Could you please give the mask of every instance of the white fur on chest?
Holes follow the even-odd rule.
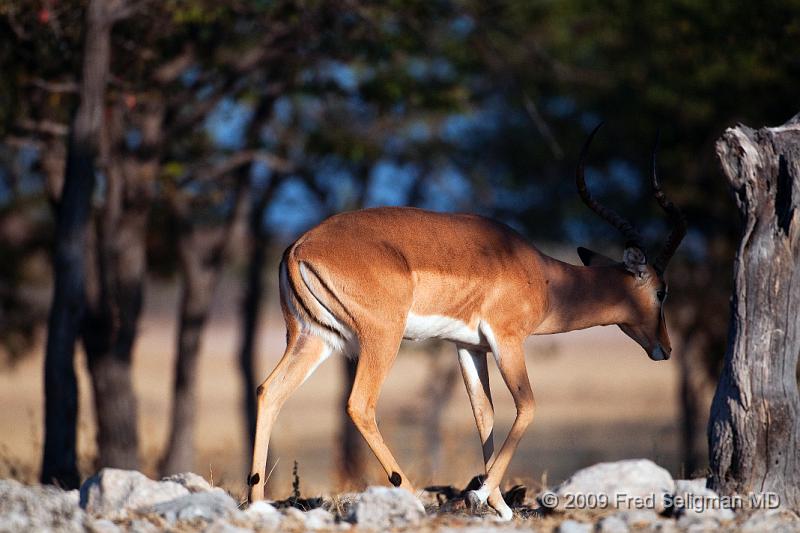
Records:
[[[409,312],[406,322],[403,338],[411,340],[443,339],[471,345],[481,345],[481,336],[477,328],[473,329],[467,324],[457,319],[440,315],[419,315]]]

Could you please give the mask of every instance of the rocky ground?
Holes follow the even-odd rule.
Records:
[[[563,533],[649,531],[800,531],[800,518],[792,512],[774,506],[775,501],[763,502],[760,509],[754,509],[751,501],[730,502],[705,487],[705,479],[674,481],[667,471],[647,460],[633,460],[600,464],[579,471],[556,488],[534,495],[526,495],[524,488],[516,487],[506,493],[506,500],[516,509],[512,522],[500,522],[489,509],[466,510],[463,492],[450,487],[437,487],[421,493],[418,498],[401,489],[374,486],[361,493],[342,494],[326,498],[292,498],[278,502],[259,502],[248,506],[194,473],[186,473],[155,481],[136,471],[105,469],[84,482],[80,490],[66,491],[44,486],[27,486],[13,480],[0,480],[0,532],[49,531],[145,532],[156,531],[227,533],[251,531],[344,531],[348,530],[458,532],[555,531]]]

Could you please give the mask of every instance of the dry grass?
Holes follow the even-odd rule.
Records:
[[[638,457],[649,457],[680,475],[678,458],[677,393],[677,366],[674,362],[654,363],[616,328],[596,328],[582,332],[531,339],[528,348],[529,373],[537,400],[537,415],[506,475],[508,484],[525,483],[534,488],[558,481],[579,468],[599,461]],[[199,451],[195,471],[237,495],[244,495],[244,476],[248,463],[241,415],[240,384],[234,357],[237,345],[236,307],[240,293],[236,283],[228,278],[221,287],[204,341],[200,366],[197,445]],[[481,469],[480,447],[466,395],[460,384],[449,401],[444,419],[444,460],[433,473],[426,464],[421,427],[408,413],[414,413],[430,355],[405,345],[387,382],[379,406],[379,422],[386,440],[418,487],[434,484],[463,485]],[[340,371],[336,358],[329,359],[285,405],[274,431],[273,451],[281,459],[270,481],[276,496],[284,497],[290,494],[292,461],[299,462],[303,496],[335,491],[333,450],[339,417]],[[176,288],[152,283],[135,356],[134,382],[139,399],[139,424],[144,471],[150,475],[166,440],[174,348]],[[42,393],[42,349],[14,369],[0,374],[0,474],[29,481],[34,479],[41,451]],[[84,361],[79,357],[81,404],[79,445],[82,473],[90,474],[94,432]],[[272,306],[264,320],[259,347],[264,377],[281,355],[285,334],[280,316]],[[510,426],[515,411],[509,395],[492,366],[491,382],[495,397],[497,446]],[[385,485],[385,475],[371,457],[371,476],[366,482]],[[451,357],[456,365],[454,349],[433,356]]]

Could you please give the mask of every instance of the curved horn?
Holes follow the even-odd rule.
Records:
[[[652,264],[655,269],[660,273],[664,272],[669,261],[674,254],[687,232],[687,225],[685,217],[681,210],[672,202],[668,199],[662,189],[657,175],[656,154],[660,139],[660,129],[657,133],[655,144],[652,152],[651,163],[651,179],[655,197],[658,203],[667,214],[672,225],[672,229],[666,241],[664,246]]]
[[[625,247],[635,247],[644,251],[641,237],[632,224],[611,209],[599,203],[596,199],[592,197],[587,188],[585,181],[584,173],[585,159],[590,145],[596,133],[603,124],[602,122],[596,126],[587,139],[584,144],[580,154],[579,161],[576,171],[576,182],[579,194],[586,205],[601,217],[622,233],[626,240]]]

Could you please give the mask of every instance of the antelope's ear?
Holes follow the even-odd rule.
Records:
[[[609,266],[618,264],[620,263],[606,256],[583,247],[578,247],[577,252],[584,265],[589,266]]]
[[[626,247],[623,253],[623,263],[627,271],[633,274],[638,278],[642,279],[647,273],[645,253],[637,247]]]

